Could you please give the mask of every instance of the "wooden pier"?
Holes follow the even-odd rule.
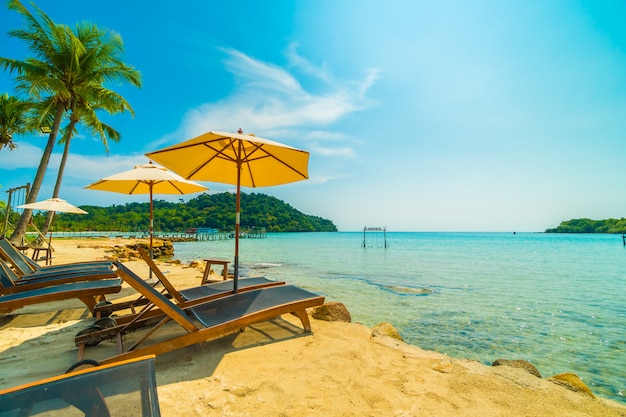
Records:
[[[232,232],[213,232],[206,233],[201,230],[188,231],[182,232],[154,232],[154,238],[163,239],[167,239],[175,241],[213,241],[234,239],[236,233]],[[125,238],[129,239],[133,238],[137,239],[148,238],[150,237],[149,233],[144,231],[134,232],[110,231],[96,231],[70,232],[56,231],[52,233],[54,238]],[[240,232],[240,239],[251,239],[266,238],[266,228],[254,228],[256,229],[245,230]]]

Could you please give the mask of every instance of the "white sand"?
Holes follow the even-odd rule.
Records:
[[[158,392],[162,415],[169,416],[508,416],[626,416],[626,407],[615,402],[574,392],[515,368],[486,366],[474,361],[453,359],[388,338],[372,338],[370,329],[358,324],[332,323],[312,319],[313,334],[303,335],[298,320],[290,316],[247,328],[244,332],[169,353],[157,358]],[[94,321],[80,302],[72,301],[31,306],[0,317],[0,389],[60,374],[75,362],[77,350],[73,342],[76,333]],[[55,264],[79,260],[102,259],[105,255],[103,246],[121,242],[111,240],[56,240]],[[178,288],[199,285],[201,270],[162,263],[162,268]],[[113,343],[105,342],[87,352],[87,357],[106,357],[114,354]],[[144,275],[148,269],[140,261],[125,264]],[[116,298],[132,295],[130,287]]]

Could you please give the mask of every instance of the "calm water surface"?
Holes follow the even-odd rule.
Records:
[[[619,235],[593,235],[474,233],[387,233],[388,248],[384,248],[383,233],[368,233],[364,249],[362,232],[270,234],[264,239],[244,239],[240,241],[241,275],[261,275],[286,281],[326,296],[327,301],[338,301],[346,305],[355,321],[371,326],[387,320],[398,329],[406,342],[453,356],[478,360],[487,364],[499,358],[529,360],[546,377],[559,373],[573,372],[582,377],[596,394],[626,403],[626,250]],[[234,241],[222,241],[175,243],[175,257],[185,262],[209,257],[233,259]]]

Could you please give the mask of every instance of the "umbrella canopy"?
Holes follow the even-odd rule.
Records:
[[[179,144],[145,154],[150,158],[186,178],[192,180],[210,181],[236,185],[236,227],[235,234],[234,287],[236,293],[238,285],[238,265],[240,213],[240,186],[257,187],[279,185],[308,179],[308,163],[309,153],[280,143],[250,135],[243,134],[240,129],[238,133],[209,132]]]
[[[137,165],[133,169],[109,176],[85,187],[88,189],[115,192],[129,195],[138,194],[189,194],[208,190],[208,188],[194,182],[188,180],[173,172],[149,162],[148,164]]]
[[[87,212],[69,203],[65,200],[58,198],[50,198],[48,199],[37,202],[24,204],[16,207],[19,208],[23,208],[27,209],[53,212],[50,224],[52,227],[54,220],[54,215],[58,212],[77,214],[88,214]],[[48,249],[51,250],[52,234],[50,230],[50,236],[48,240]],[[50,256],[48,256],[46,262],[51,261]],[[40,236],[45,237],[39,232]]]
[[[194,182],[187,180],[179,175],[170,171],[165,168],[157,166],[150,161],[148,164],[137,165],[133,169],[109,176],[85,187],[87,189],[113,192],[132,195],[135,194],[149,194],[150,198],[150,252],[152,256],[153,238],[153,194],[189,194],[208,190],[208,188]]]
[[[17,208],[24,208],[34,210],[48,211],[69,213],[78,214],[87,214],[87,212],[69,203],[65,200],[58,198],[52,198],[45,200],[41,201],[17,206]]]

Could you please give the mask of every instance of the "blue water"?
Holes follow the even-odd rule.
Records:
[[[383,234],[373,232],[366,235],[366,248],[361,247],[364,237],[362,232],[335,233],[304,233],[270,234],[264,239],[244,239],[240,241],[241,275],[263,275],[297,285],[326,296],[327,300],[341,302],[347,306],[354,320],[370,327],[387,320],[397,328],[406,342],[455,357],[474,359],[489,364],[498,358],[527,360],[535,365],[545,378],[558,373],[573,372],[580,376],[595,394],[626,403],[626,250],[619,235],[577,235],[529,233],[387,233],[388,248],[384,248]],[[175,243],[175,257],[185,262],[209,257],[233,259],[234,241],[220,241]]]

